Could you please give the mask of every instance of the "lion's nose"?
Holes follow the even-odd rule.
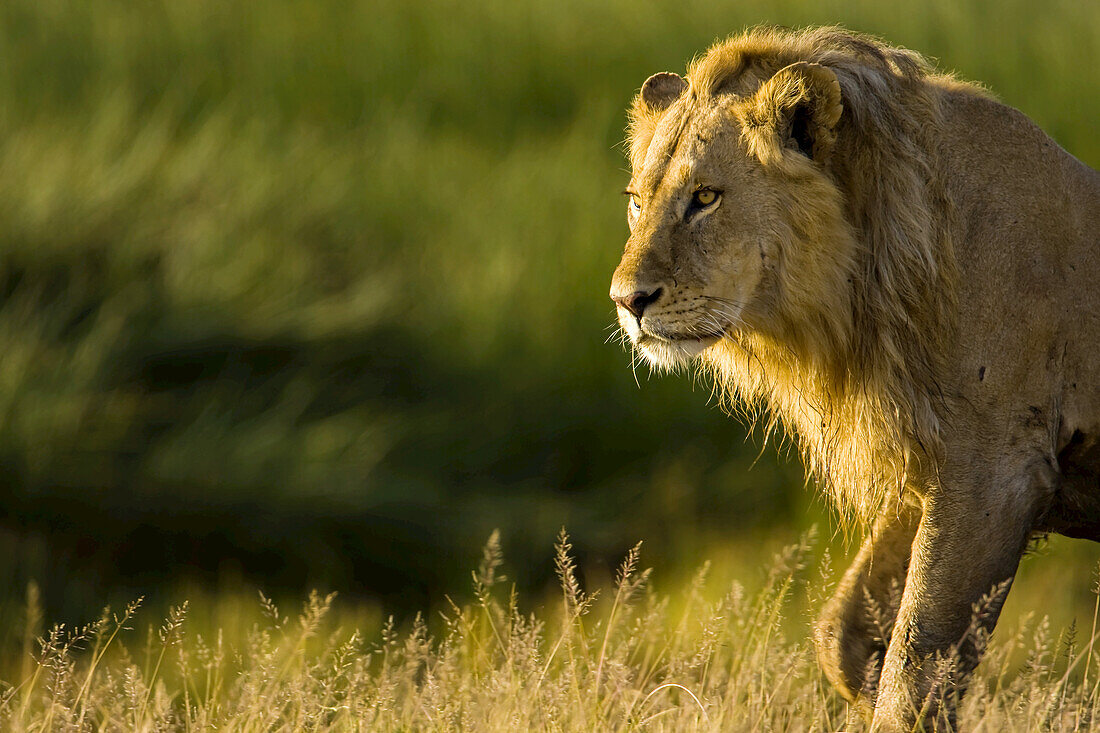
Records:
[[[613,301],[618,305],[626,309],[637,318],[642,319],[645,308],[659,299],[662,293],[662,288],[658,287],[656,289],[649,291],[638,290],[626,296],[611,296]]]

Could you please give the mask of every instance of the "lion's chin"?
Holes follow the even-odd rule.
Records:
[[[646,359],[654,368],[665,370],[671,370],[687,365],[696,357],[719,341],[717,336],[702,338],[680,339],[671,340],[657,337],[647,334],[643,334],[635,342]]]

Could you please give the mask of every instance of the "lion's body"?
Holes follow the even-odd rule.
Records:
[[[869,705],[878,689],[874,726],[883,730],[902,729],[915,719],[914,702],[930,691],[930,655],[974,651],[966,636],[972,605],[996,583],[1011,579],[1028,537],[1037,530],[1100,538],[1100,175],[1066,153],[1024,116],[974,87],[933,72],[920,57],[834,28],[800,32],[754,31],[715,47],[689,71],[686,81],[665,73],[649,80],[631,110],[632,234],[611,288],[625,330],[653,363],[666,368],[696,358],[738,404],[763,409],[797,438],[810,469],[848,514],[876,524],[816,635],[826,671],[846,696]],[[865,593],[877,597],[892,578],[906,587],[897,623],[908,628],[905,641],[874,642],[862,611]],[[881,681],[861,679],[869,657],[886,653]],[[993,620],[1003,597],[990,602]]]
[[[945,172],[949,196],[958,206],[958,344],[943,376],[944,391],[953,397],[955,417],[945,422],[954,443],[981,445],[992,432],[1000,430],[1006,459],[1050,476],[1049,492],[1034,498],[1043,505],[1034,528],[1100,539],[1100,267],[1100,175],[1065,152],[1021,113],[992,101],[951,94],[944,131],[951,153]]]

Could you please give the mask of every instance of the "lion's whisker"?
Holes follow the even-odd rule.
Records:
[[[637,387],[640,389],[640,383],[637,376],[637,359],[638,355],[636,346],[631,341],[631,369],[633,377]]]
[[[734,306],[740,308],[744,308],[744,303],[740,301],[716,296],[704,295],[700,298],[710,301]]]

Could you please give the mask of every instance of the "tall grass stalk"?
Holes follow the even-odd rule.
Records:
[[[144,673],[131,653],[133,626],[140,600],[83,628],[53,627],[38,639],[0,703],[0,728],[7,730],[185,731],[522,730],[589,731],[805,731],[862,730],[862,724],[823,679],[806,639],[806,622],[821,594],[804,592],[824,574],[815,556],[813,533],[777,554],[762,577],[715,588],[706,567],[682,587],[656,590],[650,570],[641,568],[640,544],[629,551],[611,582],[613,592],[603,601],[597,588],[585,588],[564,530],[556,541],[554,559],[562,589],[559,602],[527,604],[507,581],[499,532],[491,535],[473,579],[472,600],[464,606],[454,602],[430,625],[421,614],[400,630],[391,618],[376,634],[344,627],[333,595],[310,594],[295,628],[264,595],[242,632],[218,632],[212,645],[185,623],[188,603],[172,608],[159,631],[152,629]],[[993,639],[960,710],[960,727],[974,731],[1090,730],[1097,713],[1091,662],[1096,636],[1077,650],[1073,626],[1054,640],[1048,619],[1029,617]],[[36,629],[40,617],[34,592],[29,592],[28,629]]]

